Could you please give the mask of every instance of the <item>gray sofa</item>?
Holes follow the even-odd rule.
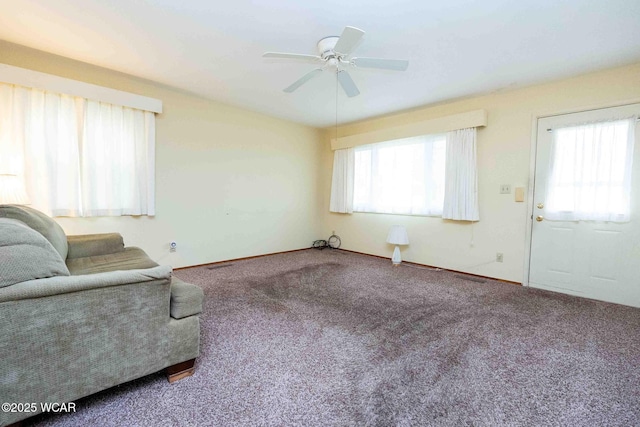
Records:
[[[24,206],[0,205],[0,403],[37,404],[29,408],[16,407],[0,412],[0,425],[7,425],[32,416],[41,411],[40,403],[69,402],[128,381],[165,369],[170,382],[193,374],[195,358],[199,355],[199,314],[202,310],[203,291],[198,287],[173,278],[171,267],[157,265],[139,248],[125,246],[119,233],[68,237],[55,221],[38,211]]]

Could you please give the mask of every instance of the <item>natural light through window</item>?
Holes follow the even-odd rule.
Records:
[[[154,187],[155,165],[155,116],[153,112],[38,89],[0,83],[0,171],[6,170],[22,178],[33,207],[54,216],[96,216],[155,215]]]
[[[404,139],[357,147],[355,151],[354,190],[354,211],[382,213],[437,216],[442,215],[445,186],[446,134],[438,134]]]
[[[561,128],[555,130],[551,152],[550,173],[547,188],[547,219],[574,220],[629,221],[630,211],[631,173],[634,141],[633,132],[635,119],[628,119]]]

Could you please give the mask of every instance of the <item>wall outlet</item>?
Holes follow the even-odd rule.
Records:
[[[503,261],[503,253],[496,253],[496,262],[502,263]]]
[[[500,187],[500,194],[511,194],[511,185],[509,184],[502,184]]]
[[[171,253],[176,252],[177,248],[177,243],[175,241],[171,241],[169,245],[169,252]]]

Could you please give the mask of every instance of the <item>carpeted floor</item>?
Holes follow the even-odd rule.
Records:
[[[481,284],[456,273],[403,266],[395,268],[386,260],[346,252],[311,250],[177,271],[175,276],[204,288],[206,301],[202,321],[201,353],[194,376],[170,385],[162,374],[155,374],[78,401],[77,414],[35,417],[35,424],[45,426],[208,426],[428,426],[432,425],[587,426],[640,425],[640,310],[530,289],[489,280]]]

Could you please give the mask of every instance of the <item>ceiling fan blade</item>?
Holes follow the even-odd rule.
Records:
[[[333,50],[341,54],[346,55],[350,54],[355,47],[361,39],[366,32],[354,27],[347,26],[343,31]]]
[[[355,84],[355,83],[347,71],[342,70],[337,72],[337,78],[340,84],[348,97],[352,97],[356,96],[360,94],[360,92]]]
[[[270,52],[265,52],[262,56],[265,58],[275,58],[296,59],[309,60],[311,61],[322,60],[321,56],[313,55],[300,54],[292,53]]]
[[[352,63],[358,67],[367,68],[375,68],[392,70],[401,71],[405,71],[409,64],[408,60],[385,59],[379,58],[353,58]]]
[[[316,69],[306,74],[295,82],[283,90],[284,92],[291,93],[301,86],[302,85],[314,77],[322,73],[322,69]]]

